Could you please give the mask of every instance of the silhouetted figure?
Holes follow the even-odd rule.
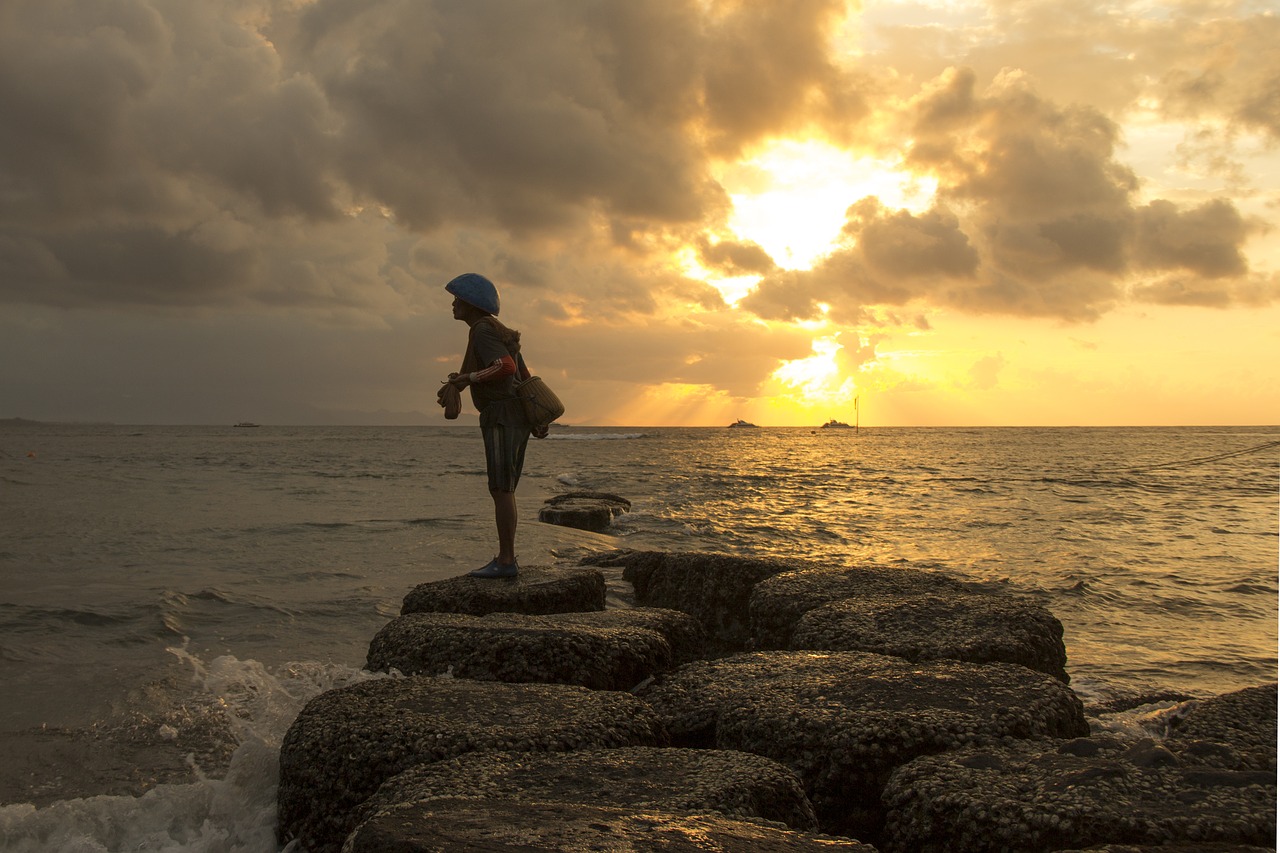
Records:
[[[452,305],[454,318],[467,323],[470,329],[466,352],[459,372],[451,373],[441,394],[442,404],[449,384],[459,389],[470,387],[472,400],[480,416],[480,426],[484,441],[489,490],[494,503],[499,552],[488,564],[467,574],[481,578],[511,578],[518,574],[515,543],[518,516],[515,493],[522,471],[529,436],[545,438],[547,428],[531,429],[522,404],[514,395],[514,383],[531,375],[520,354],[520,334],[498,321],[499,297],[496,286],[481,274],[465,273],[448,282],[445,289],[455,297]]]

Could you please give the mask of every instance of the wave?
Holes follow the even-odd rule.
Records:
[[[645,433],[599,433],[577,434],[552,433],[547,436],[547,440],[575,440],[579,441],[604,440],[625,440],[642,439],[647,437]]]
[[[271,671],[256,661],[223,656],[206,664],[179,647],[168,650],[194,669],[196,682],[223,709],[237,745],[224,778],[213,778],[194,766],[192,783],[163,783],[139,796],[103,795],[62,799],[40,808],[30,803],[0,805],[0,848],[6,851],[144,849],[174,853],[215,853],[232,850],[272,853],[280,849],[275,837],[279,747],[286,730],[308,699],[345,684],[386,676],[313,661],[290,663]],[[162,741],[182,734],[163,725],[152,735]],[[88,755],[86,772],[109,772]]]

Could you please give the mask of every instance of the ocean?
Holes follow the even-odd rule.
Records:
[[[274,793],[277,746],[301,706],[320,691],[361,678],[368,643],[415,584],[462,573],[488,561],[495,551],[479,433],[472,427],[286,427],[69,425],[0,421],[0,730],[10,769],[0,775],[0,851],[274,851]],[[1088,705],[1137,696],[1207,696],[1276,680],[1280,427],[1108,428],[563,428],[531,444],[519,494],[521,563],[544,564],[616,547],[798,557],[833,564],[919,564],[1039,600],[1064,623],[1071,685]],[[537,523],[545,499],[574,490],[607,491],[633,502],[608,535]]]

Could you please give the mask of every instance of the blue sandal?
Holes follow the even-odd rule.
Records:
[[[469,577],[484,578],[513,578],[517,576],[518,572],[518,563],[505,564],[499,563],[496,557],[484,566],[480,568],[467,573]]]

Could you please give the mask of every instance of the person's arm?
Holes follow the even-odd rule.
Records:
[[[474,347],[478,362],[484,366],[474,371],[464,374],[457,374],[450,377],[450,381],[463,389],[471,384],[497,381],[513,375],[517,372],[516,362],[489,323],[478,323],[474,328],[469,346]]]

